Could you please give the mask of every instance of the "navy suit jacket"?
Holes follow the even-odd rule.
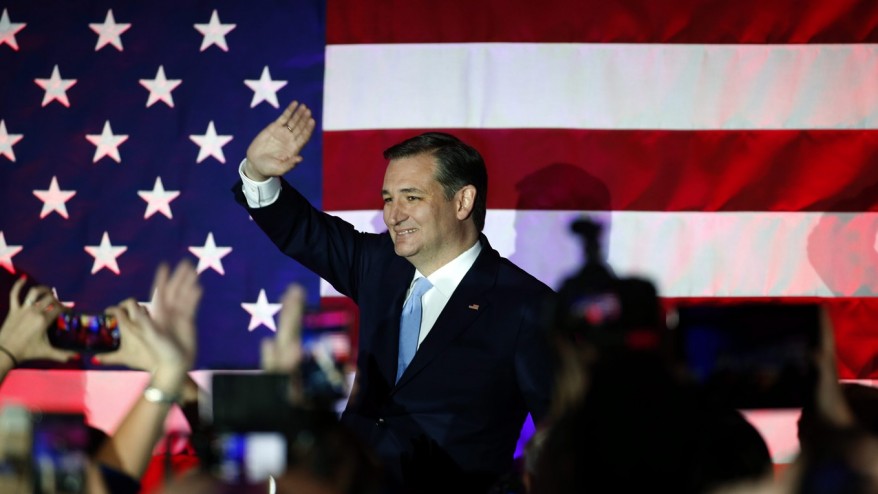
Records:
[[[518,434],[529,411],[538,422],[548,410],[551,392],[552,368],[541,312],[553,293],[547,286],[499,255],[481,235],[482,251],[453,294],[399,382],[395,383],[401,310],[416,268],[395,252],[390,235],[357,232],[349,223],[315,209],[283,179],[280,199],[266,208],[248,209],[253,219],[282,251],[332,284],[339,292],[354,299],[360,310],[359,344],[355,384],[342,419],[378,454],[393,477],[402,482],[408,492],[426,492],[450,484],[482,492],[501,474],[510,471]],[[238,202],[247,206],[239,183],[234,188]]]

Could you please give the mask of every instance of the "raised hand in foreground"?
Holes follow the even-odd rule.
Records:
[[[9,311],[0,330],[0,381],[8,371],[22,362],[30,360],[47,360],[64,361],[75,355],[75,353],[58,349],[51,346],[48,336],[48,329],[62,311],[64,307],[53,295],[50,289],[45,286],[31,287],[22,303],[20,295],[26,281],[26,277],[21,277],[14,284],[10,292]]]
[[[117,317],[121,333],[120,346],[118,351],[100,356],[98,361],[105,364],[118,364],[155,373],[160,370],[186,373],[194,363],[196,348],[195,318],[202,291],[195,269],[187,260],[179,263],[172,274],[164,263],[158,268],[153,288],[154,300],[150,314],[133,299],[128,299],[116,306],[108,308],[106,312]]]
[[[299,284],[292,284],[287,289],[281,299],[282,306],[276,338],[266,338],[261,341],[261,369],[266,372],[291,373],[298,367],[302,360],[303,355],[302,351],[301,332],[305,301],[305,291]]]
[[[108,439],[98,452],[97,459],[100,463],[120,471],[136,479],[140,478],[149,463],[153,449],[163,431],[164,422],[171,405],[180,401],[182,390],[194,361],[196,348],[195,317],[202,293],[195,269],[187,260],[177,265],[173,273],[169,275],[167,266],[161,266],[157,271],[154,288],[155,298],[152,317],[133,300],[127,300],[118,306],[108,308],[107,313],[117,316],[122,333],[120,349],[116,354],[108,354],[100,360],[106,363],[121,363],[132,366],[141,366],[151,372],[151,381],[141,397],[137,400],[112,437]]]

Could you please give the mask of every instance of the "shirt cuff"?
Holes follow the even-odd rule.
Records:
[[[246,176],[244,172],[245,158],[239,166],[239,174],[242,181],[242,187],[243,193],[250,208],[261,208],[272,204],[278,199],[281,189],[281,184],[279,178],[273,177],[261,182],[255,181]]]

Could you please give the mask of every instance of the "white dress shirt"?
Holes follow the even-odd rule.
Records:
[[[261,182],[254,181],[245,175],[244,170],[245,158],[239,166],[239,174],[242,180],[243,185],[242,189],[247,202],[250,208],[259,208],[267,206],[275,202],[279,196],[281,189],[281,185],[280,181],[277,177],[273,177]]]
[[[422,296],[422,317],[418,341],[418,347],[422,343],[434,325],[445,306],[462,279],[473,265],[481,250],[481,243],[477,241],[473,246],[448,263],[437,270],[427,277],[433,286]],[[416,279],[423,276],[417,269],[407,292],[406,299],[410,295]]]

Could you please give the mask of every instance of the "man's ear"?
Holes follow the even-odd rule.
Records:
[[[455,195],[457,210],[457,216],[459,220],[465,220],[472,214],[477,193],[476,188],[472,185],[466,185],[459,190]]]

